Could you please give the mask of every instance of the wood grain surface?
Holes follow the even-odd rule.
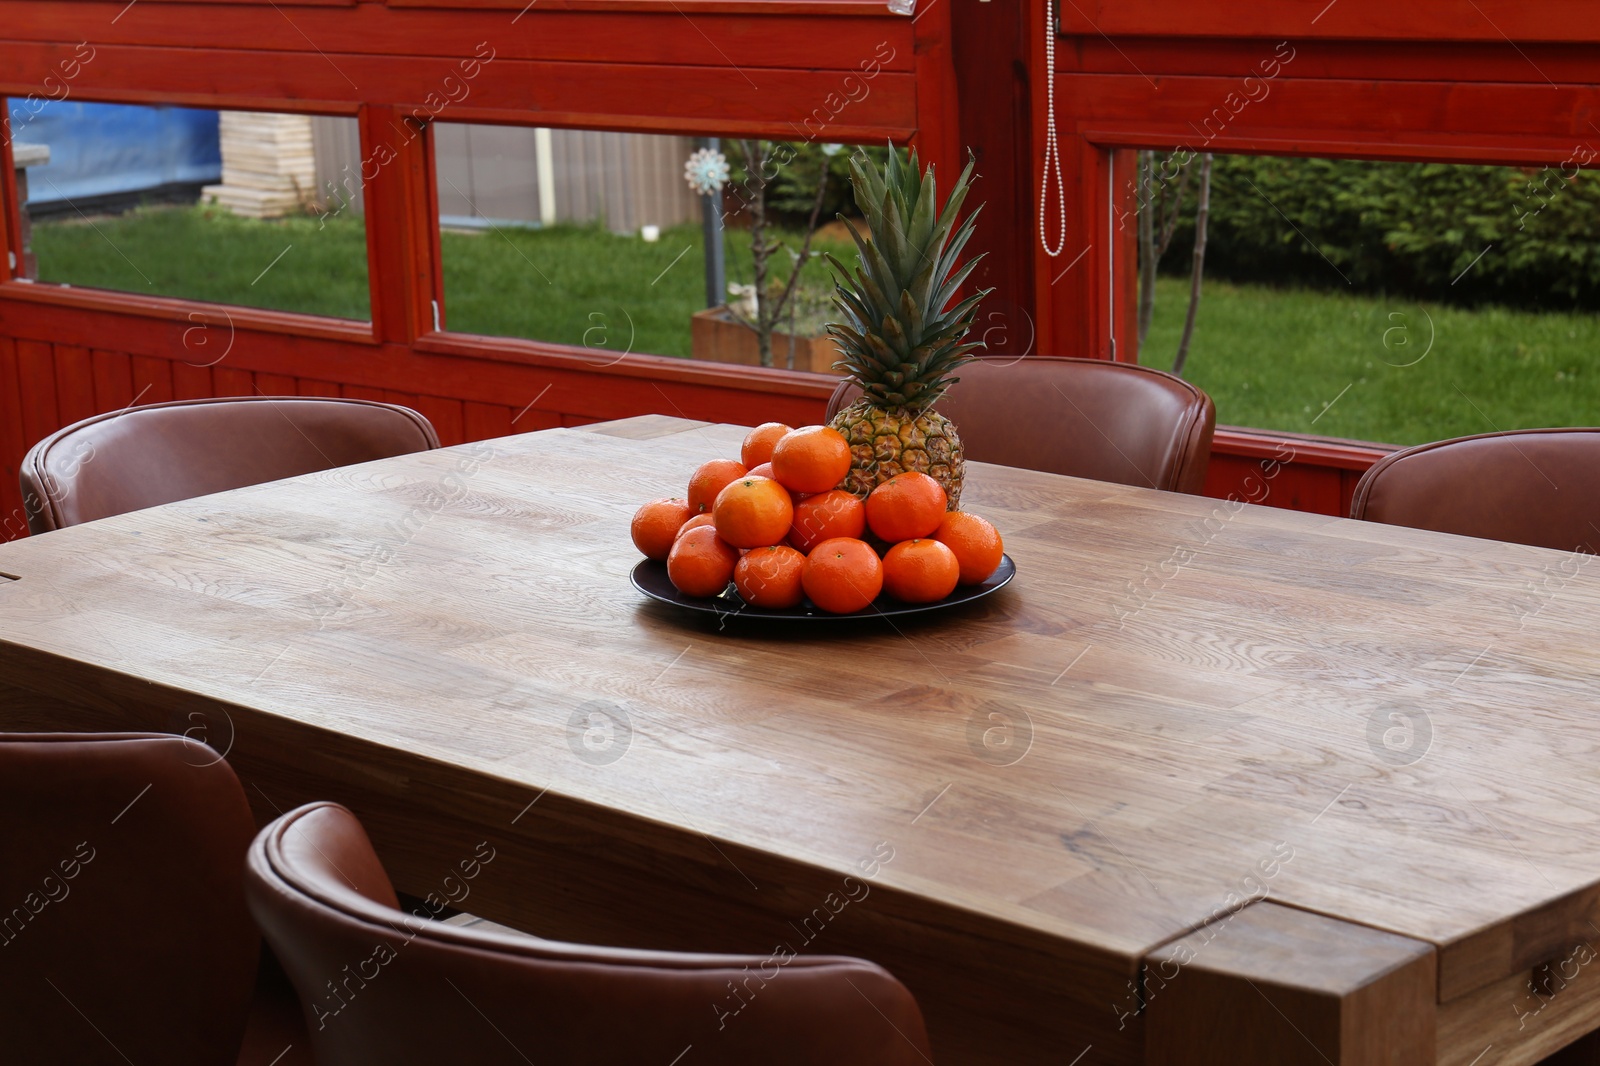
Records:
[[[154,509],[0,546],[0,663],[0,728],[151,726],[189,732],[228,752],[263,818],[310,798],[345,801],[365,820],[400,889],[423,896],[483,839],[502,855],[457,907],[537,934],[654,947],[866,954],[898,973],[923,1002],[939,1063],[1140,1062],[1151,1043],[1147,959],[1201,929],[1214,933],[1213,962],[1250,974],[1258,959],[1238,912],[1310,912],[1421,944],[1436,981],[1438,1060],[1492,1066],[1563,1045],[1600,1022],[1593,966],[1582,965],[1536,1001],[1525,986],[1534,968],[1568,959],[1597,920],[1600,568],[1560,553],[970,463],[966,503],[1001,529],[1019,574],[1007,590],[948,617],[772,629],[686,617],[631,590],[628,518],[643,499],[679,493],[698,462],[735,453],[743,429],[653,417],[579,430],[558,429],[352,467]],[[1335,980],[1343,959],[1334,948],[1303,953],[1302,986]],[[1379,1032],[1404,996],[1363,1008]]]

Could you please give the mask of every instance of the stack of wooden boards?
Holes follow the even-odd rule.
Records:
[[[236,215],[253,218],[276,218],[302,210],[316,195],[315,164],[310,116],[252,112],[224,111],[220,113],[220,147],[222,159],[222,183],[202,189],[203,200],[223,205]]]

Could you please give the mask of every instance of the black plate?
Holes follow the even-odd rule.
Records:
[[[849,614],[831,614],[817,609],[807,600],[796,608],[780,609],[761,608],[748,605],[738,596],[731,584],[721,595],[714,597],[692,597],[679,592],[668,580],[666,563],[647,559],[635,566],[630,575],[633,586],[650,598],[691,610],[715,615],[768,620],[824,621],[884,616],[893,617],[936,611],[976,600],[995,592],[1011,581],[1017,571],[1009,555],[1003,555],[999,567],[987,580],[976,585],[960,586],[949,596],[933,603],[907,604],[893,599],[884,594],[862,611]]]

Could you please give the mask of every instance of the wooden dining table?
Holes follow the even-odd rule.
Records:
[[[630,514],[646,499],[679,494],[699,462],[737,454],[743,428],[652,416],[440,449],[175,503],[0,545],[0,729],[157,729],[205,740],[234,764],[262,821],[309,800],[338,800],[359,814],[400,889],[548,938],[676,950],[858,954],[890,968],[920,1000],[937,1064],[1258,1063],[1512,1064],[1534,1062],[1600,1023],[1600,581],[1591,557],[1273,509],[1277,461],[1264,459],[1246,504],[970,462],[963,503],[998,526],[1018,572],[1010,586],[972,603],[924,615],[759,623],[652,602],[631,587]],[[468,886],[449,875],[484,843],[496,856]]]

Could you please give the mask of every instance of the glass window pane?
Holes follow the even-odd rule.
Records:
[[[1600,403],[1600,181],[1589,168],[1597,152],[1580,146],[1570,158],[1540,168],[1217,155],[1212,162],[1203,281],[1183,374],[1212,394],[1224,424],[1401,444],[1518,428],[1596,424]],[[1182,343],[1190,304],[1198,203],[1205,159],[1140,152],[1150,178],[1140,196],[1143,261],[1157,263],[1150,327],[1139,360],[1170,370]]]
[[[29,247],[22,273],[41,283],[88,287],[365,320],[370,317],[365,227],[359,207],[341,210],[349,196],[337,188],[334,147],[357,142],[355,119],[251,112],[218,112],[174,107],[12,99],[9,103]]]
[[[759,365],[761,356],[756,320],[753,230],[758,223],[770,248],[766,278],[769,306],[776,305],[797,262],[801,278],[772,329],[770,365],[787,366],[795,367],[830,372],[836,354],[822,327],[830,316],[831,273],[819,254],[827,250],[853,266],[855,248],[836,215],[855,213],[848,185],[848,152],[839,146],[466,124],[434,123],[447,327],[453,331],[539,340],[592,348],[604,360],[635,352]],[[724,187],[708,197],[691,190],[685,168],[701,152],[719,153],[728,170]],[[707,280],[707,204],[723,228],[710,239],[724,249],[725,278]],[[749,150],[766,182],[749,180]],[[765,218],[756,222],[755,199],[764,193]],[[815,232],[810,223],[820,195]]]

